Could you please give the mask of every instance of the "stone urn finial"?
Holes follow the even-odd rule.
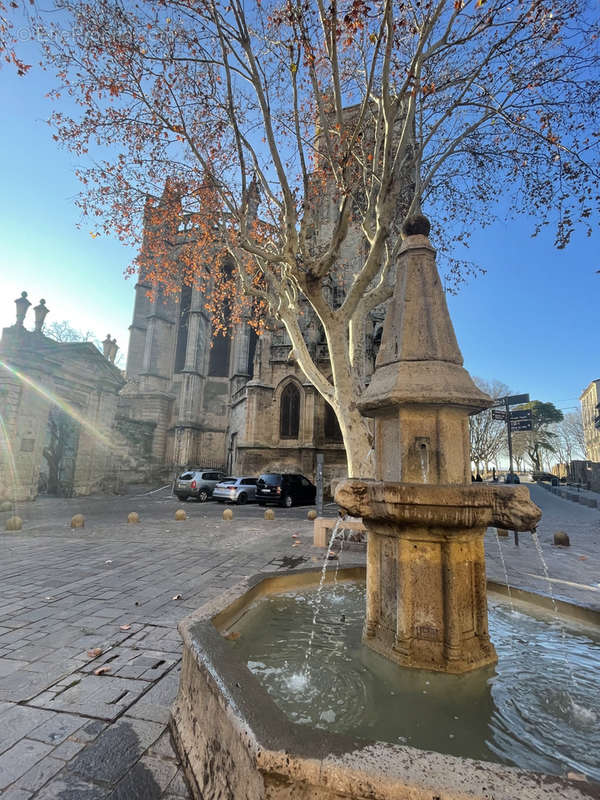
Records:
[[[24,320],[27,312],[31,304],[27,297],[27,292],[23,291],[18,299],[15,300],[16,310],[16,327],[23,327]]]
[[[111,342],[110,349],[108,357],[110,362],[114,363],[119,348],[117,344],[116,337]]]
[[[112,341],[110,333],[108,333],[105,339],[102,343],[103,349],[103,354],[105,358],[109,359],[112,348]]]
[[[34,307],[35,319],[35,333],[41,333],[43,328],[45,319],[49,311],[45,304],[46,303],[45,299],[41,299],[38,305]]]

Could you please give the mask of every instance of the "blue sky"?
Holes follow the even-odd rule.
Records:
[[[0,172],[3,190],[0,194],[0,326],[14,324],[14,299],[25,289],[34,305],[44,296],[51,311],[47,321],[67,319],[76,328],[95,331],[101,339],[109,331],[126,351],[133,299],[133,281],[124,279],[123,271],[135,254],[116,241],[90,237],[91,225],[82,222],[74,200],[79,190],[74,157],[58,147],[46,122],[51,104],[44,96],[50,85],[51,76],[34,67],[26,77],[19,79],[9,67],[0,69]],[[473,234],[469,257],[487,268],[487,274],[471,281],[448,301],[467,369],[475,376],[503,381],[515,392],[529,392],[532,398],[552,402],[567,411],[578,405],[579,394],[591,380],[600,377],[597,328],[600,287],[598,241],[579,234],[565,251],[554,250],[550,233],[531,239],[532,221],[522,220],[499,225]]]

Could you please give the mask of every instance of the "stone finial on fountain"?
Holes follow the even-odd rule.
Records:
[[[428,238],[431,223],[422,214],[406,219],[403,228],[405,238],[400,248],[395,291],[387,312],[373,376],[358,404],[362,414],[376,419],[376,451],[379,455],[378,479],[423,483],[466,483],[470,476],[468,416],[492,405],[492,400],[476,387],[463,365],[463,360],[449,314],[443,289],[436,267],[435,251]]]
[[[34,307],[35,321],[35,332],[41,334],[43,329],[44,323],[46,317],[50,310],[46,307],[46,303],[45,299],[41,299],[38,305]]]
[[[110,354],[112,350],[112,341],[110,333],[108,333],[105,339],[102,343],[103,349],[103,353],[104,357],[108,359],[110,358]]]
[[[16,327],[24,328],[24,320],[27,312],[31,304],[27,297],[27,292],[23,291],[20,297],[15,300],[16,310]]]

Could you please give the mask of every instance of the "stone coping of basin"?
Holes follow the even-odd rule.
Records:
[[[419,750],[411,747],[369,741],[299,725],[288,720],[256,678],[238,658],[222,632],[233,626],[247,607],[262,596],[318,584],[321,570],[308,569],[282,575],[260,574],[244,580],[180,622],[184,651],[180,689],[172,711],[171,728],[195,797],[240,800],[335,800],[346,798],[357,800],[497,800],[578,800],[600,797],[600,785],[536,773],[498,764]],[[600,625],[600,614],[573,606],[573,616]],[[339,569],[336,580],[364,578],[364,568]],[[547,598],[520,591],[519,596],[547,606]],[[571,604],[561,602],[558,609],[568,614]],[[325,580],[334,580],[330,572]]]
[[[541,509],[531,501],[527,486],[510,486],[479,484],[445,485],[406,483],[349,478],[338,484],[335,491],[335,500],[338,505],[352,515],[367,521],[372,520],[399,525],[434,526],[441,528],[504,527],[512,530],[525,531],[535,528],[542,515]]]

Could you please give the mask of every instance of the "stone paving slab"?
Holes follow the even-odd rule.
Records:
[[[263,510],[253,505],[234,510],[235,522],[225,523],[216,504],[185,504],[189,520],[176,524],[172,516],[180,504],[167,496],[134,501],[129,498],[42,499],[18,509],[26,524],[22,533],[0,534],[0,759],[5,752],[5,781],[11,780],[1,797],[16,800],[136,800],[184,800],[190,796],[166,726],[179,683],[181,647],[176,626],[180,619],[242,577],[260,571],[271,561],[293,553],[291,533],[302,533],[308,547],[313,531],[304,509],[277,512],[277,525],[263,521]],[[86,514],[86,528],[72,531],[68,524],[73,513]],[[134,527],[125,522],[129,510],[138,510],[143,521]],[[94,668],[104,665],[112,667],[108,675],[94,676]],[[98,647],[104,652],[95,658],[87,653]]]
[[[106,674],[98,676],[76,671],[30,701],[29,705],[55,711],[62,711],[87,717],[111,721],[122,715],[148,688],[148,682],[116,677]]]
[[[156,681],[172,668],[179,659],[172,654],[150,649],[133,649],[123,646],[117,646],[87,664],[82,671],[92,673],[97,669],[105,667],[109,669],[112,676],[122,678],[128,678],[152,682]]]

